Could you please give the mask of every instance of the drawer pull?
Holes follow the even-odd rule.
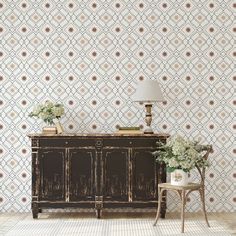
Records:
[[[68,141],[66,141],[65,143],[67,146],[68,142]]]

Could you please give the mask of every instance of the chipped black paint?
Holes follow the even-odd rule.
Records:
[[[134,208],[145,207],[156,207],[158,195],[157,188],[158,183],[165,182],[166,178],[166,174],[163,166],[156,163],[151,153],[156,147],[156,141],[166,142],[167,134],[136,135],[94,134],[62,135],[48,136],[37,134],[29,135],[32,141],[32,208],[33,218],[37,218],[39,212],[46,208],[65,208],[69,207],[84,208],[95,208],[97,213],[97,217],[100,218],[102,209],[108,207],[130,207]],[[165,217],[166,204],[163,201],[161,211],[161,216]]]

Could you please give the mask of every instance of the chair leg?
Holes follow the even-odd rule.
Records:
[[[158,206],[155,220],[153,226],[156,226],[158,220],[160,216],[160,212],[161,206],[162,197],[164,189],[160,188],[158,188],[159,197],[158,198]]]
[[[185,205],[186,201],[185,196],[185,190],[182,190],[181,197],[182,206],[181,207],[181,223],[182,221],[181,229],[181,233],[184,233],[184,218],[185,214],[184,216],[185,212]]]
[[[199,192],[202,204],[203,212],[203,213],[207,226],[210,227],[207,217],[205,206],[205,197],[204,188],[205,187],[201,188],[200,187]]]

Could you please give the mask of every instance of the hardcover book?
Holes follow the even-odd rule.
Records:
[[[140,127],[119,127],[119,130],[140,130]]]

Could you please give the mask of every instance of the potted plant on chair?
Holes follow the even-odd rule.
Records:
[[[210,227],[207,217],[205,206],[205,169],[209,164],[207,160],[210,152],[212,152],[212,145],[201,145],[197,142],[193,142],[180,136],[175,136],[169,139],[168,139],[166,144],[158,143],[158,148],[153,154],[156,158],[157,161],[165,162],[168,173],[171,172],[171,183],[158,183],[158,207],[156,216],[154,226],[156,225],[160,215],[161,203],[163,199],[163,193],[168,190],[177,192],[181,200],[181,233],[185,232],[184,231],[184,217],[185,205],[189,194],[194,191],[199,191],[200,197],[202,204],[202,208],[207,226]],[[200,175],[200,181],[198,182],[188,183],[188,174],[190,170],[196,168]]]
[[[153,154],[156,158],[157,161],[160,161],[165,163],[167,171],[171,173],[171,185],[180,185],[182,186],[188,184],[188,173],[197,166],[200,167],[207,166],[209,165],[208,161],[202,158],[201,152],[207,149],[209,145],[201,145],[197,142],[193,142],[178,135],[168,139],[166,144],[161,143],[157,142],[158,148]]]

